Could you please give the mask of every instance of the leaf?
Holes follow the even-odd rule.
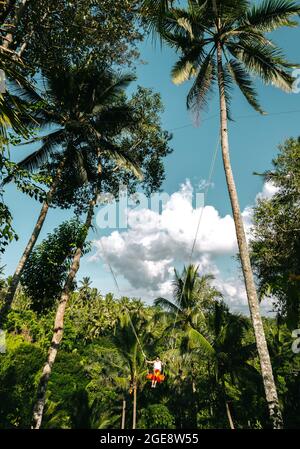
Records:
[[[215,67],[212,55],[210,53],[204,60],[199,69],[197,76],[191,89],[187,97],[187,105],[188,109],[192,109],[196,111],[203,109],[207,105],[208,99],[208,94],[212,86],[215,79]]]
[[[260,32],[269,32],[283,26],[293,27],[298,26],[298,21],[292,21],[291,18],[300,14],[300,7],[298,3],[288,0],[266,0],[257,5],[253,5],[252,7],[245,15],[242,19],[243,24],[253,30],[256,30]]]
[[[188,329],[189,347],[190,350],[197,349],[202,349],[209,353],[210,354],[215,354],[215,352],[212,346],[206,338],[199,332],[193,328]]]
[[[252,82],[248,74],[241,63],[238,61],[232,59],[228,62],[227,67],[234,81],[237,85],[248,102],[255,110],[262,114],[266,114],[265,113],[260,106],[258,101],[257,94],[254,87]]]

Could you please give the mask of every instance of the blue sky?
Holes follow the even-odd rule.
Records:
[[[209,169],[218,134],[218,107],[217,94],[213,97],[209,109],[202,114],[199,126],[193,124],[194,120],[186,110],[185,100],[189,87],[189,83],[179,86],[173,85],[170,78],[170,70],[176,58],[173,52],[166,48],[161,48],[158,42],[155,47],[150,37],[140,46],[141,58],[147,63],[139,65],[137,71],[138,79],[137,84],[148,87],[161,94],[165,109],[162,118],[163,126],[173,133],[172,145],[174,152],[165,160],[166,178],[162,188],[171,195],[180,190],[180,186],[188,179],[194,185],[208,178]],[[262,172],[270,167],[272,158],[277,154],[277,145],[290,136],[298,136],[300,132],[299,122],[300,112],[300,94],[287,94],[271,87],[266,87],[257,82],[258,89],[263,107],[270,114],[264,117],[257,114],[248,106],[238,91],[235,91],[232,109],[235,122],[230,124],[231,158],[242,210],[254,204],[256,195],[263,190],[263,182],[261,178],[253,175],[253,172]],[[14,225],[20,239],[10,245],[2,259],[1,264],[6,265],[5,270],[7,275],[12,273],[30,234],[38,214],[40,205],[15,190],[14,186],[9,186],[5,198],[10,207],[14,217]],[[222,218],[231,212],[220,155],[219,151],[213,178],[213,186],[209,191],[205,204],[213,206]],[[113,279],[100,258],[96,258],[92,263],[87,256],[83,259],[78,279],[89,275],[95,285],[104,293],[116,290]],[[292,61],[300,62],[299,46],[300,28],[287,30],[283,29],[273,34],[273,39],[284,48],[285,52]],[[135,296],[144,295],[148,301],[156,294],[152,287],[146,285],[141,289],[135,289],[134,282],[124,278],[120,271],[120,265],[115,265],[122,293]],[[213,265],[221,271],[222,279],[227,276],[238,277],[232,255],[220,253],[213,256]],[[55,209],[50,212],[40,238],[41,239],[56,226],[67,218],[71,217],[72,213]],[[28,148],[13,149],[13,159],[17,160],[25,155]],[[98,230],[97,236],[91,233],[91,238],[99,239],[102,231]],[[175,264],[182,267],[186,260],[177,260]]]

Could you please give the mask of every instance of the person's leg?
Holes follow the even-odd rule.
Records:
[[[152,384],[152,388],[155,388],[155,384],[156,374],[154,369],[153,371],[153,375]]]

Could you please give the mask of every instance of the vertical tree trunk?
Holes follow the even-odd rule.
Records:
[[[136,421],[137,403],[137,381],[136,377],[134,377],[133,384],[133,420],[132,429],[136,429]]]
[[[225,402],[226,408],[226,412],[228,420],[230,425],[230,429],[234,430],[235,428],[232,417],[229,404],[226,400]]]
[[[197,416],[198,412],[198,408],[197,393],[196,383],[194,378],[192,376],[191,389],[192,389],[191,394],[192,401],[191,402],[190,416],[189,419],[191,423],[193,428],[197,428],[198,420]]]
[[[33,416],[33,429],[39,429],[41,425],[45,403],[48,383],[57,354],[59,346],[63,336],[64,318],[66,307],[72,290],[73,282],[80,266],[80,261],[84,244],[84,241],[77,247],[68,276],[65,283],[58,306],[55,319],[53,337],[48,353],[47,360],[43,368],[37,391],[37,399],[34,407]],[[92,201],[91,200],[85,223],[86,236],[91,225],[94,211],[94,209],[97,199],[97,193]]]
[[[126,401],[127,400],[123,399],[122,408],[122,414],[121,429],[125,429],[125,425],[126,409]]]
[[[283,424],[271,363],[263,326],[256,289],[250,259],[249,252],[239,205],[238,197],[229,156],[228,123],[224,83],[224,79],[222,59],[222,48],[220,42],[217,49],[218,65],[218,78],[220,102],[221,140],[223,162],[232,209],[241,262],[245,284],[249,306],[256,342],[259,358],[265,393],[271,419],[274,428],[282,428]]]
[[[57,171],[56,176],[44,202],[41,209],[39,216],[29,240],[21,257],[16,268],[15,272],[12,277],[12,280],[7,293],[5,297],[4,304],[0,311],[0,328],[2,325],[6,315],[10,309],[18,286],[20,281],[21,276],[26,263],[33,249],[38,238],[47,215],[50,205],[52,199],[57,187],[60,180],[62,170],[66,160],[63,160],[60,165]]]

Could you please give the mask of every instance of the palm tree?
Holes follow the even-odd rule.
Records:
[[[98,290],[95,288],[91,288],[92,282],[90,278],[91,277],[83,277],[83,278],[80,282],[81,285],[79,289],[79,297],[83,298],[84,300],[89,302],[95,298],[98,294]]]
[[[228,122],[230,111],[230,90],[236,84],[248,102],[257,111],[263,114],[250,74],[259,76],[265,84],[271,84],[287,92],[292,92],[293,78],[290,71],[295,65],[287,62],[279,48],[264,34],[283,26],[298,26],[293,18],[300,14],[300,6],[295,2],[287,0],[267,0],[258,5],[251,6],[248,0],[188,0],[188,7],[184,9],[173,7],[173,3],[166,0],[144,0],[141,12],[150,27],[158,32],[163,40],[182,54],[172,69],[172,80],[178,84],[195,77],[187,98],[187,107],[196,112],[202,109],[208,103],[208,96],[216,83],[218,84],[220,108],[220,130],[223,162],[232,209],[245,284],[260,362],[267,403],[274,428],[282,428],[282,418],[260,311],[259,305],[239,203],[229,155]]]
[[[185,267],[181,276],[175,268],[175,277],[173,283],[174,288],[173,290],[174,302],[164,298],[157,298],[154,302],[156,306],[161,307],[165,310],[164,315],[166,315],[171,323],[166,330],[170,330],[172,338],[173,330],[178,329],[184,332],[185,337],[188,341],[188,345],[190,346],[197,342],[203,346],[203,348],[209,352],[213,351],[211,344],[207,338],[200,332],[201,327],[205,327],[205,322],[204,309],[208,307],[216,298],[220,297],[220,293],[214,288],[209,285],[209,281],[214,278],[209,275],[199,276],[197,266],[191,264],[187,268]]]
[[[85,295],[90,291],[92,283],[91,278],[87,276],[88,277],[83,277],[82,281],[80,281],[81,286],[79,290],[80,291]]]
[[[55,155],[58,151],[63,152],[51,185],[30,238],[19,261],[11,282],[0,316],[1,322],[10,308],[20,280],[22,272],[37,240],[58,187],[63,180],[63,171],[67,163],[78,165],[77,173],[83,172],[82,161],[86,160],[80,146],[84,143],[88,145],[93,141],[98,140],[102,147],[107,147],[109,143],[101,136],[105,132],[115,133],[119,131],[126,125],[132,122],[131,108],[119,100],[124,89],[135,78],[131,75],[123,75],[117,76],[111,72],[105,71],[100,67],[95,67],[91,64],[76,68],[69,67],[62,73],[55,73],[47,78],[46,100],[40,97],[43,106],[36,110],[34,116],[42,128],[51,127],[51,131],[46,135],[35,140],[42,141],[42,145],[35,151],[19,163],[20,167],[32,170],[36,169],[45,163],[49,157]],[[110,147],[111,157],[126,161],[116,146]],[[83,173],[85,179],[87,174]]]
[[[110,158],[116,162],[116,168],[123,167],[130,171],[141,180],[142,176],[141,170],[132,160],[132,155],[111,144],[100,135],[98,129],[103,126],[103,121],[100,110],[99,126],[94,132],[97,138],[96,140],[91,140],[90,144],[95,146],[95,150],[97,166],[97,175],[94,183],[91,183],[92,196],[89,202],[86,218],[83,228],[82,240],[78,245],[74,254],[69,272],[67,277],[59,300],[55,318],[53,335],[46,362],[44,365],[38,386],[37,397],[33,413],[33,428],[37,429],[41,426],[46,397],[47,386],[57,354],[59,346],[63,336],[64,324],[64,318],[69,299],[72,292],[75,278],[80,266],[81,257],[84,253],[84,247],[92,222],[99,194],[101,193],[101,183],[103,174],[102,153],[106,154],[108,145]],[[123,124],[123,127],[119,121],[116,131],[114,132],[120,133],[129,126],[127,114]],[[119,89],[117,94],[123,96],[124,92]],[[89,131],[93,131],[92,127],[88,126]]]

